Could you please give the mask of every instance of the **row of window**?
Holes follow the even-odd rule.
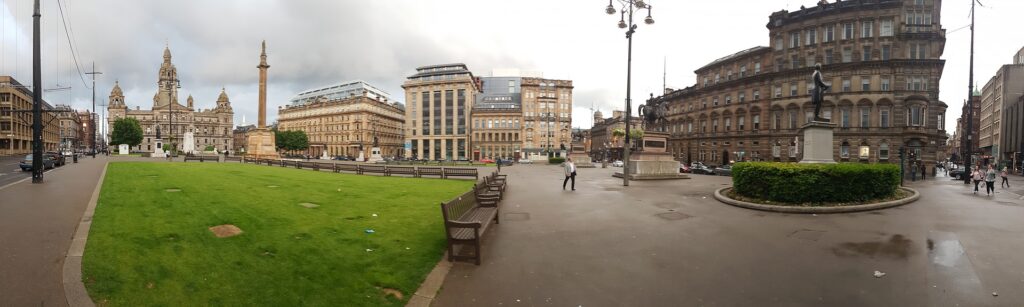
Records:
[[[859,114],[855,115],[853,107],[838,107],[839,117],[836,122],[840,128],[851,128],[855,119],[860,123],[857,127],[868,128],[875,127],[888,129],[891,125],[891,109],[887,107],[880,107],[877,113],[877,126],[873,126],[873,116],[872,106],[857,107]],[[771,111],[772,121],[771,129],[776,130],[783,129],[784,112],[788,113],[786,129],[798,129],[800,124],[799,119],[799,110],[794,109],[787,111]],[[712,117],[710,131],[708,131],[708,119],[702,119],[698,120],[699,133],[705,133],[710,132],[715,133],[719,132],[720,123],[724,124],[722,128],[726,132],[732,131],[733,118],[727,115],[722,119]],[[927,107],[920,105],[914,105],[907,108],[906,126],[926,126]],[[682,123],[676,123],[669,127],[670,132],[677,133],[694,133],[694,121],[685,122],[685,131]],[[736,131],[746,131],[746,115],[736,115]],[[753,114],[751,120],[753,130],[760,130],[760,114]],[[944,114],[936,115],[937,131],[944,131]],[[833,112],[831,107],[823,107],[821,116],[831,121]],[[813,120],[813,109],[806,109],[804,113],[804,124]]]
[[[824,43],[828,43],[836,41],[837,37],[842,40],[852,40],[858,38],[871,38],[875,36],[884,37],[890,37],[894,35],[894,21],[891,19],[882,19],[878,21],[877,32],[875,26],[876,22],[873,20],[868,20],[860,21],[859,32],[856,22],[846,22],[838,24],[832,24],[796,31],[789,32],[788,48],[798,48],[802,46],[808,46],[817,44],[819,40]],[[777,36],[774,43],[774,49],[780,51],[788,47],[784,44],[782,36]],[[931,13],[921,13],[922,22],[926,15],[929,24],[931,21]]]
[[[475,119],[473,124],[473,128],[480,129],[520,129],[520,121],[517,117],[513,119],[489,119],[485,120],[481,119]]]

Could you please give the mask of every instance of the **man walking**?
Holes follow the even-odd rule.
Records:
[[[563,164],[564,168],[565,178],[563,182],[563,190],[565,190],[566,183],[571,179],[572,183],[571,187],[574,192],[575,190],[575,185],[576,169],[575,164],[572,162],[571,158],[567,158],[566,162]]]
[[[996,177],[996,173],[995,169],[993,165],[989,165],[989,167],[986,173],[985,172],[986,189],[987,195],[990,195],[994,193],[994,184]]]
[[[1001,187],[1005,188],[1009,188],[1010,186],[1008,180],[1008,167],[1004,166],[1000,175],[1001,175],[1002,178]]]

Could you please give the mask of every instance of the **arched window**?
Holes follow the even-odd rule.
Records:
[[[867,142],[863,142],[860,144],[859,151],[859,159],[862,160],[867,160],[870,156],[870,150],[869,146]]]
[[[850,146],[849,142],[845,141],[841,144],[840,149],[840,157],[844,159],[848,159],[849,157],[849,152]]]

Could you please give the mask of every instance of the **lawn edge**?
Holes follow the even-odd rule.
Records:
[[[95,303],[90,298],[82,280],[82,260],[89,231],[100,192],[103,185],[109,162],[105,162],[98,181],[85,211],[78,225],[67,253],[63,264],[62,275],[62,282],[68,306],[75,307],[81,306],[86,307],[94,307]]]
[[[447,261],[447,252],[445,252],[439,261],[431,271],[424,279],[419,288],[413,294],[405,306],[408,307],[429,307],[432,303],[443,284],[453,266],[452,262]]]

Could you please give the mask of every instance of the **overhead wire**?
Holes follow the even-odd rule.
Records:
[[[65,30],[65,33],[68,40],[68,44],[77,70],[79,74],[78,75],[83,84],[87,89],[91,89],[91,88],[84,78],[84,74],[81,68],[76,51],[75,44],[72,39],[71,33],[68,20],[65,16],[63,7],[60,0],[57,0],[58,6]]]

